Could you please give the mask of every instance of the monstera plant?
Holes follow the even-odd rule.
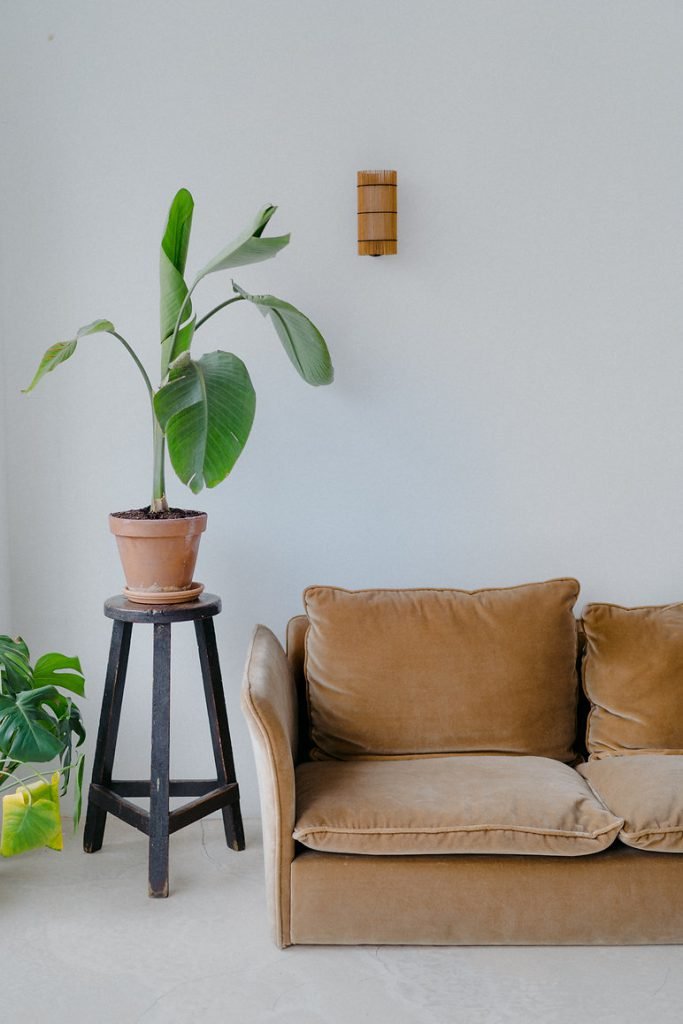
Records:
[[[44,654],[32,667],[27,646],[23,640],[3,635],[0,639],[0,793],[4,794],[2,800],[2,829],[0,835],[0,856],[10,856],[41,846],[62,849],[62,833],[59,797],[65,794],[73,776],[75,795],[74,825],[79,823],[84,762],[83,754],[75,756],[74,749],[83,743],[85,735],[81,714],[71,695],[84,696],[84,679],[78,658],[56,653]],[[35,764],[58,761],[60,766],[48,776],[36,769]]]
[[[233,281],[231,296],[200,316],[195,307],[195,290],[208,275],[268,260],[278,254],[289,242],[290,235],[264,237],[264,231],[277,207],[263,206],[250,225],[187,282],[185,275],[194,205],[190,192],[183,188],[177,193],[171,205],[161,245],[160,264],[160,386],[155,390],[139,355],[109,319],[98,319],[79,329],[73,338],[53,345],[45,353],[27,391],[31,391],[43,377],[74,354],[80,341],[95,335],[110,335],[123,345],[138,369],[149,398],[153,441],[152,492],[150,506],[112,515],[109,520],[124,561],[129,598],[147,603],[186,599],[193,590],[193,559],[188,571],[187,551],[195,537],[194,559],[200,532],[205,528],[206,515],[192,510],[169,509],[165,481],[166,448],[177,476],[195,494],[226,479],[247,443],[255,412],[255,393],[247,368],[239,356],[219,350],[195,357],[196,336],[215,315],[228,306],[247,302],[269,319],[293,366],[306,383],[316,386],[332,383],[333,369],[326,342],[311,320],[289,303],[272,295],[253,295]],[[138,550],[141,535],[155,537],[161,567],[126,566],[126,551]],[[182,532],[183,557],[173,554],[171,540]]]

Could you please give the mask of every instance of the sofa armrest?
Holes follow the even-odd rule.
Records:
[[[242,691],[242,708],[248,723],[256,761],[261,806],[266,880],[266,895],[275,941],[281,948],[290,945],[290,868],[294,855],[294,841],[292,837],[295,821],[295,780],[294,769],[297,746],[297,697],[292,669],[280,644],[272,632],[264,626],[256,626],[246,662]]]

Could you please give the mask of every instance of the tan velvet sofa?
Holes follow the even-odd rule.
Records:
[[[289,620],[285,650],[267,627],[257,626],[247,658],[242,698],[255,752],[261,802],[268,911],[276,944],[606,944],[683,943],[683,716],[683,607],[629,610],[595,604],[583,622],[575,618],[576,581],[562,580],[524,587],[470,592],[434,590],[349,592],[333,588],[311,588],[304,594],[307,613]],[[622,695],[634,691],[636,712],[618,707]],[[639,779],[646,778],[644,797],[633,802]],[[654,807],[658,823],[637,822]],[[654,720],[641,709],[655,706]],[[668,685],[673,699],[661,697]]]

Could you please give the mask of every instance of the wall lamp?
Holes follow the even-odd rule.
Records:
[[[378,256],[397,253],[397,172],[393,170],[366,170],[357,172],[358,215],[358,254],[363,255]]]

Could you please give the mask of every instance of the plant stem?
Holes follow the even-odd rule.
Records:
[[[122,343],[136,364],[142,376],[146,386],[151,403],[153,403],[154,393],[149,377],[142,363],[130,344],[117,332],[112,331],[111,334]]]
[[[154,462],[153,477],[153,491],[150,512],[162,512],[168,510],[168,503],[165,492],[165,438],[162,430],[154,414],[153,449]]]
[[[35,770],[34,772],[26,776],[22,777],[18,776],[12,772],[4,773],[9,777],[13,778],[14,782],[10,785],[5,782],[0,785],[0,792],[11,787],[16,785],[23,786],[28,782],[35,780],[39,780],[48,783],[47,775],[52,773],[47,772],[44,774]],[[53,770],[60,775],[77,768],[83,755],[81,755],[77,761]],[[18,763],[15,767],[19,767]]]
[[[195,333],[205,322],[222,309],[235,302],[244,301],[243,296],[236,296],[220,304],[199,320],[195,326]]]
[[[1,788],[5,778],[12,776],[14,772],[19,765],[18,761],[4,760],[0,765],[0,788]]]
[[[13,773],[6,773],[7,776],[15,780],[14,781],[11,786],[5,783],[0,787],[0,792],[18,784],[19,788],[25,787],[26,782],[37,779],[47,783],[46,777],[41,773],[36,771],[36,772],[22,778]],[[32,804],[32,798],[29,791],[29,799]],[[61,774],[61,770],[57,771]]]
[[[158,423],[154,408],[154,391],[148,375],[142,363],[132,347],[125,338],[116,332],[110,332],[125,348],[135,363],[144,381],[149,396],[153,425],[153,456],[154,460],[153,477],[153,493],[151,505],[151,511],[164,511],[169,507],[165,495],[164,466],[164,436]]]

